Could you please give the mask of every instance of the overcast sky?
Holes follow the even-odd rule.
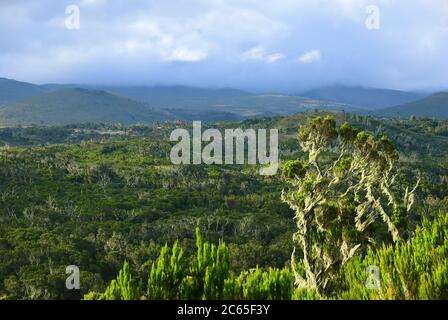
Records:
[[[53,0],[0,0],[0,76],[38,83],[143,84],[179,84],[209,87],[235,87],[249,90],[295,92],[314,87],[336,84],[359,85],[412,90],[448,89],[448,0],[195,0],[73,0],[69,1]],[[80,13],[80,28],[76,30],[76,18],[72,9],[66,10],[68,5],[77,5]]]

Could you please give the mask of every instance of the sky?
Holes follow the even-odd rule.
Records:
[[[337,84],[426,91],[448,89],[448,0],[156,0],[14,0],[0,0],[0,76],[35,83],[71,83],[127,85],[183,85],[207,87],[233,87],[247,90],[296,93],[313,88]]]

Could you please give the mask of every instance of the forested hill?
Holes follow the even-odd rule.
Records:
[[[130,99],[117,96],[101,91],[76,88],[74,89],[64,89],[39,95],[24,101],[9,105],[0,110],[0,124],[6,126],[12,126],[21,124],[28,125],[33,124],[48,125],[69,124],[86,122],[131,123],[152,123],[163,120],[172,119],[172,115],[166,111],[157,110],[143,103],[137,102]]]
[[[408,118],[412,116],[417,117],[421,117],[443,119],[448,119],[448,92],[440,92],[430,96],[408,103],[378,111],[378,114],[395,117],[404,118]]]

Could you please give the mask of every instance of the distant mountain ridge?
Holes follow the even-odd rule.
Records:
[[[343,111],[365,115],[367,114],[396,117],[415,115],[442,119],[446,119],[445,97],[443,93],[428,97],[422,94],[393,90],[337,86],[318,89],[306,92],[302,96],[273,93],[257,94],[232,88],[212,89],[181,86],[156,86],[152,87],[142,86],[116,86],[57,84],[36,85],[4,78],[0,78],[0,126],[11,126],[35,124],[55,125],[88,122],[152,123],[156,121],[175,120],[230,121],[269,116],[283,116],[301,112],[320,110]]]
[[[250,117],[264,117],[268,115],[285,115],[317,109],[326,110],[345,110],[351,112],[361,111],[348,105],[338,103],[317,101],[312,99],[281,94],[255,94],[233,88],[215,89],[209,89],[179,86],[132,87],[73,85],[46,84],[40,86],[30,85],[31,92],[24,92],[15,96],[15,101],[3,105],[0,109],[0,126],[14,126],[20,124],[59,124],[76,123],[88,121],[133,123],[138,122],[148,123],[153,121],[172,120],[235,121]],[[0,93],[6,91],[11,84],[15,84],[14,80],[5,80],[6,85],[0,87]]]
[[[253,94],[246,91],[230,88],[202,88],[178,85],[135,86],[116,86],[94,85],[81,85],[71,84],[65,85],[51,84],[47,84],[42,87],[51,90],[55,90],[63,88],[71,88],[75,87],[82,88],[100,90],[106,91],[111,93],[128,97],[140,101],[152,103],[154,99],[157,99],[165,97],[204,97],[208,98],[213,97],[227,97],[248,96]]]
[[[85,89],[106,91],[110,93],[127,97],[144,102],[152,102],[153,98],[177,97],[175,98],[192,97],[213,98],[222,97],[228,97],[249,96],[254,94],[247,91],[231,88],[204,88],[176,85],[137,86],[117,86],[95,85],[73,84],[48,84],[38,85],[5,78],[0,78],[0,104],[23,101],[39,94],[66,89],[82,88]]]
[[[415,101],[424,97],[425,97],[425,94],[395,90],[374,88],[359,87],[351,87],[339,85],[321,88],[304,92],[300,94],[302,96],[324,101],[331,101],[344,103],[368,110],[378,110]]]
[[[419,100],[409,103],[377,111],[376,113],[379,115],[395,117],[408,117],[412,116],[430,118],[444,119],[448,119],[448,92],[439,92]]]
[[[0,78],[0,106],[5,104],[27,99],[40,94],[47,92],[47,90],[41,86],[5,78]]]
[[[45,93],[31,98],[27,100],[6,106],[0,110],[0,125],[7,126],[13,126],[22,124],[55,125],[89,122],[93,122],[120,123],[127,124],[139,122],[144,123],[150,123],[174,119],[173,115],[167,111],[159,110],[150,107],[146,104],[134,101],[130,99],[113,95],[104,91],[92,90],[80,88],[71,89],[71,88]]]

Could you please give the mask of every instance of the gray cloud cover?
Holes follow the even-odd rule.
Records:
[[[294,91],[335,83],[354,84],[412,90],[448,88],[448,0],[281,0],[271,1],[249,0],[171,0],[160,1],[84,0],[61,1],[51,0],[30,1],[22,0],[12,1],[0,0],[0,76],[41,83],[56,82],[124,84],[181,84],[214,87],[232,86],[253,90]],[[68,30],[65,25],[67,5],[76,4],[80,9],[80,30]],[[368,5],[376,5],[380,10],[380,30],[368,30],[365,26]]]

